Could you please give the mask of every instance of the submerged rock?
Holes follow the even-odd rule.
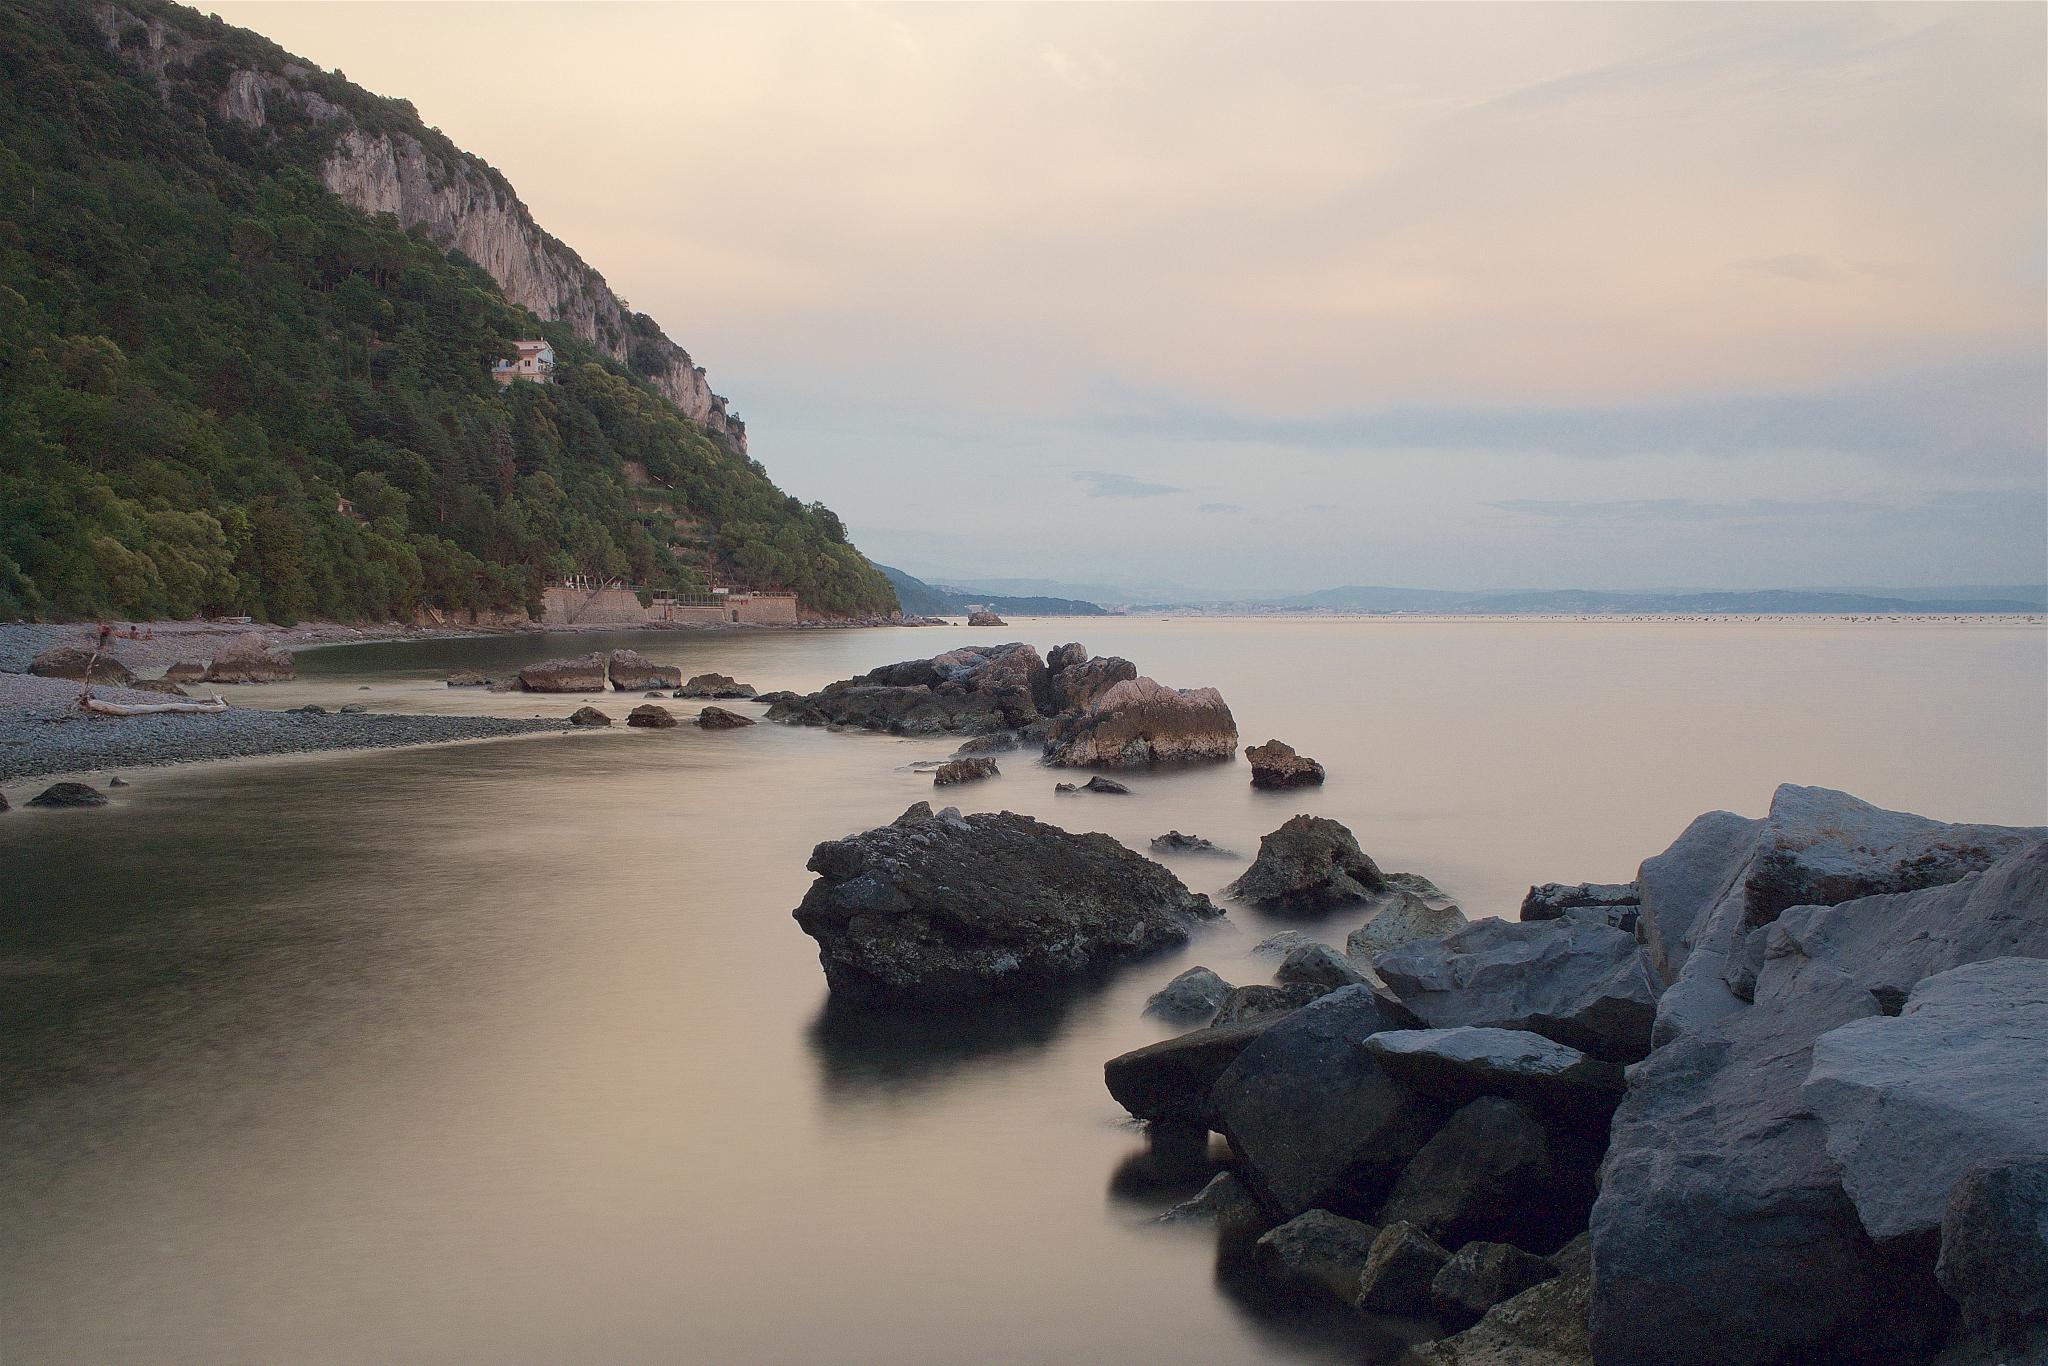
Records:
[[[1196,966],[1180,974],[1147,1000],[1144,1014],[1178,1022],[1205,1023],[1212,1019],[1234,987],[1207,967]]]
[[[1259,853],[1251,867],[1225,890],[1227,894],[1274,912],[1315,913],[1372,898],[1386,890],[1387,883],[1378,867],[1361,849],[1350,831],[1334,820],[1299,814],[1262,839]]]
[[[1298,753],[1284,742],[1274,739],[1262,745],[1247,748],[1244,753],[1252,768],[1251,786],[1263,789],[1281,789],[1321,785],[1325,780],[1325,771],[1320,763]]]
[[[716,706],[704,706],[699,712],[694,722],[701,728],[708,730],[734,729],[747,727],[757,724],[753,719]]]
[[[1235,858],[1237,854],[1216,845],[1206,838],[1182,834],[1177,829],[1152,839],[1149,846],[1156,852],[1179,854],[1199,854]]]
[[[626,722],[628,727],[649,728],[672,728],[678,724],[677,719],[665,708],[649,702],[635,707],[629,712]]]
[[[543,661],[520,669],[517,674],[519,685],[526,691],[550,693],[601,692],[607,690],[609,682],[609,664],[607,655],[600,651],[578,657]]]
[[[1173,690],[1147,677],[1118,681],[1081,711],[1060,716],[1045,745],[1046,762],[1060,767],[1135,767],[1163,762],[1227,760],[1235,755],[1238,738],[1235,720],[1215,688]]]
[[[934,787],[954,785],[984,780],[1000,776],[999,767],[993,759],[982,758],[955,759],[942,764],[934,772]]]
[[[819,875],[794,917],[819,942],[821,963],[835,995],[932,1004],[1036,987],[1183,942],[1195,925],[1222,914],[1207,898],[1191,893],[1169,871],[1101,834],[1076,835],[1014,813],[935,813],[920,801],[890,825],[816,847],[807,866]]]
[[[1068,795],[1083,793],[1092,793],[1100,795],[1131,795],[1131,788],[1121,783],[1098,775],[1090,778],[1085,784],[1056,783],[1055,794]]]
[[[109,800],[105,794],[83,783],[75,782],[59,782],[52,785],[26,803],[30,807],[55,808],[80,808],[106,805]]]

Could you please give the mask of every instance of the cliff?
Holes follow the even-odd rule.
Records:
[[[311,125],[325,146],[316,171],[327,188],[362,213],[393,215],[402,229],[419,229],[444,250],[459,251],[494,277],[507,300],[546,320],[565,322],[584,341],[640,374],[688,418],[744,454],[745,428],[685,350],[668,339],[650,317],[630,311],[592,266],[540,226],[500,173],[416,123],[400,117],[389,127],[367,127],[357,112],[327,95],[338,78],[282,54],[243,43],[229,45],[168,26],[163,18],[104,3],[95,7],[94,18],[114,56],[153,79],[168,103],[170,70],[198,86],[212,113],[262,134],[281,135]],[[409,113],[402,101],[384,101]]]

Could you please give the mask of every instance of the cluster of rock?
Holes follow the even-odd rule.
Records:
[[[589,693],[616,689],[622,691],[656,688],[678,689],[682,684],[681,668],[656,664],[635,650],[621,649],[569,658],[548,660],[521,668],[516,675],[517,687],[525,691],[547,693]],[[449,683],[457,685],[453,675]]]
[[[834,996],[898,1004],[929,1005],[1040,988],[1185,941],[1193,926],[1222,914],[1206,897],[1192,893],[1167,870],[1102,834],[1073,834],[1010,812],[967,815],[917,802],[890,825],[816,847],[807,866],[818,875],[793,917],[819,943],[820,961]]]
[[[206,665],[185,661],[172,664],[162,679],[141,679],[114,657],[78,646],[59,646],[38,654],[30,663],[27,672],[39,676],[184,695],[180,683],[197,682],[232,684],[290,681],[296,677],[295,659],[290,652],[268,646],[259,636],[252,634],[231,639]]]
[[[1237,729],[1228,707],[1215,689],[1176,690],[1139,675],[1133,662],[1115,657],[1091,658],[1080,644],[1061,645],[1043,659],[1033,646],[1016,643],[962,647],[933,657],[884,666],[809,695],[767,694],[770,720],[908,735],[959,734],[981,737],[1009,736],[1040,745],[1046,762],[1061,766],[1118,768],[1181,760],[1228,760],[1237,752]]]
[[[1350,840],[1300,817],[1272,836],[1238,890],[1290,906],[1378,902],[1343,954],[1296,934],[1272,987],[1234,987],[1203,968],[1180,975],[1147,1008],[1199,1028],[1109,1061],[1110,1093],[1157,1134],[1212,1129],[1230,1141],[1231,1168],[1167,1218],[1216,1222],[1277,1279],[1373,1313],[1431,1317],[1448,1336],[1416,1351],[1419,1360],[1449,1363],[1916,1361],[2048,1360],[2048,843],[2048,830],[1938,824],[1821,789],[1783,787],[1763,820],[1706,815],[1627,884],[1535,887],[1520,922],[1462,920],[1414,879],[1381,873]]]

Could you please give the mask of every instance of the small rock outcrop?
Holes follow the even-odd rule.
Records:
[[[1300,814],[1262,838],[1259,854],[1250,868],[1227,888],[1225,893],[1273,912],[1313,914],[1371,899],[1387,890],[1385,877],[1348,829],[1334,820]]]
[[[732,677],[717,672],[708,672],[693,676],[681,684],[672,695],[677,699],[743,700],[756,698],[757,694],[753,686],[740,683]]]
[[[1361,1278],[1379,1231],[1374,1226],[1318,1209],[1305,1212],[1263,1234],[1254,1245],[1254,1258],[1271,1278],[1317,1288],[1348,1306],[1358,1298]]]
[[[446,687],[489,687],[493,681],[491,677],[480,671],[472,669],[463,669],[450,672],[446,677]]]
[[[937,813],[920,801],[890,825],[816,847],[807,866],[819,875],[794,915],[802,929],[819,941],[821,961],[833,993],[857,998],[938,1003],[1038,987],[1185,941],[1193,926],[1222,914],[1207,898],[1190,892],[1171,872],[1101,834],[1073,834],[1014,813]]]
[[[984,780],[1000,776],[999,768],[994,759],[983,757],[951,760],[939,766],[934,772],[933,782],[935,787],[955,785]]]
[[[1175,1022],[1195,1024],[1210,1022],[1233,989],[1232,985],[1206,967],[1198,966],[1184,971],[1147,999],[1144,1014]]]
[[[521,668],[517,674],[518,684],[526,691],[547,693],[602,692],[607,690],[610,678],[608,656],[601,651],[578,657],[548,660]]]
[[[705,730],[718,730],[744,728],[756,724],[755,720],[720,707],[708,706],[701,708],[694,723]]]
[[[680,667],[658,665],[637,651],[629,649],[615,649],[609,652],[607,663],[611,686],[618,690],[625,691],[655,688],[674,689],[682,684]]]
[[[1262,789],[1283,789],[1322,785],[1326,776],[1322,765],[1313,759],[1298,754],[1292,747],[1274,738],[1262,745],[1247,748],[1244,755],[1251,765],[1251,786]]]
[[[969,614],[966,624],[971,627],[999,627],[1006,626],[1007,622],[994,612],[986,611],[977,611]]]
[[[1160,763],[1228,760],[1235,755],[1239,736],[1229,708],[1215,688],[1173,689],[1144,677],[1117,682],[1080,712],[1064,714],[1055,722],[1045,744],[1045,762],[1061,767],[1137,767]]]
[[[31,660],[27,670],[31,675],[77,681],[88,681],[111,685],[131,685],[136,677],[127,667],[109,655],[97,655],[90,649],[72,646],[59,646],[42,652]]]
[[[611,718],[597,707],[585,705],[573,712],[568,719],[571,725],[582,727],[609,727],[612,723]]]
[[[258,684],[293,680],[296,676],[295,662],[290,652],[269,647],[258,637],[248,636],[232,642],[212,659],[204,676],[204,681],[225,684]]]
[[[1176,854],[1195,854],[1237,858],[1233,852],[1216,845],[1206,838],[1185,834],[1174,830],[1152,839],[1149,845],[1154,852]]]
[[[644,703],[635,707],[629,712],[626,722],[627,726],[639,728],[672,728],[678,725],[678,721],[671,712],[658,704]]]
[[[102,806],[108,803],[109,799],[105,794],[84,783],[66,781],[53,784],[27,802],[26,806],[46,808],[80,808]]]
[[[960,734],[973,735],[1023,728],[1041,719],[1050,700],[1049,677],[1044,663],[1031,645],[1013,642],[1005,645],[960,647],[929,659],[903,661],[881,667],[807,695],[773,694],[770,699],[769,720],[805,725],[831,725],[903,735]]]
[[[1366,922],[1347,937],[1347,953],[1368,960],[1415,942],[1439,940],[1465,927],[1469,922],[1459,907],[1453,904],[1434,904],[1413,892],[1397,889],[1389,892]]]
[[[1084,660],[1060,666],[1047,662],[1051,675],[1051,689],[1056,712],[1078,711],[1091,706],[1119,683],[1134,680],[1139,676],[1136,665],[1130,660],[1112,656]]]
[[[1131,795],[1131,789],[1122,783],[1096,775],[1083,784],[1055,783],[1055,793],[1059,795],[1070,795],[1082,793],[1091,793],[1101,795]]]

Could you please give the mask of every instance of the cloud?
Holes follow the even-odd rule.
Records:
[[[1229,502],[1206,502],[1198,505],[1197,511],[1204,513],[1217,514],[1240,515],[1248,512],[1248,508],[1241,504]]]
[[[1184,493],[1186,489],[1176,486],[1142,481],[1117,473],[1094,471],[1076,471],[1073,477],[1086,485],[1089,496],[1099,498],[1142,498]]]

